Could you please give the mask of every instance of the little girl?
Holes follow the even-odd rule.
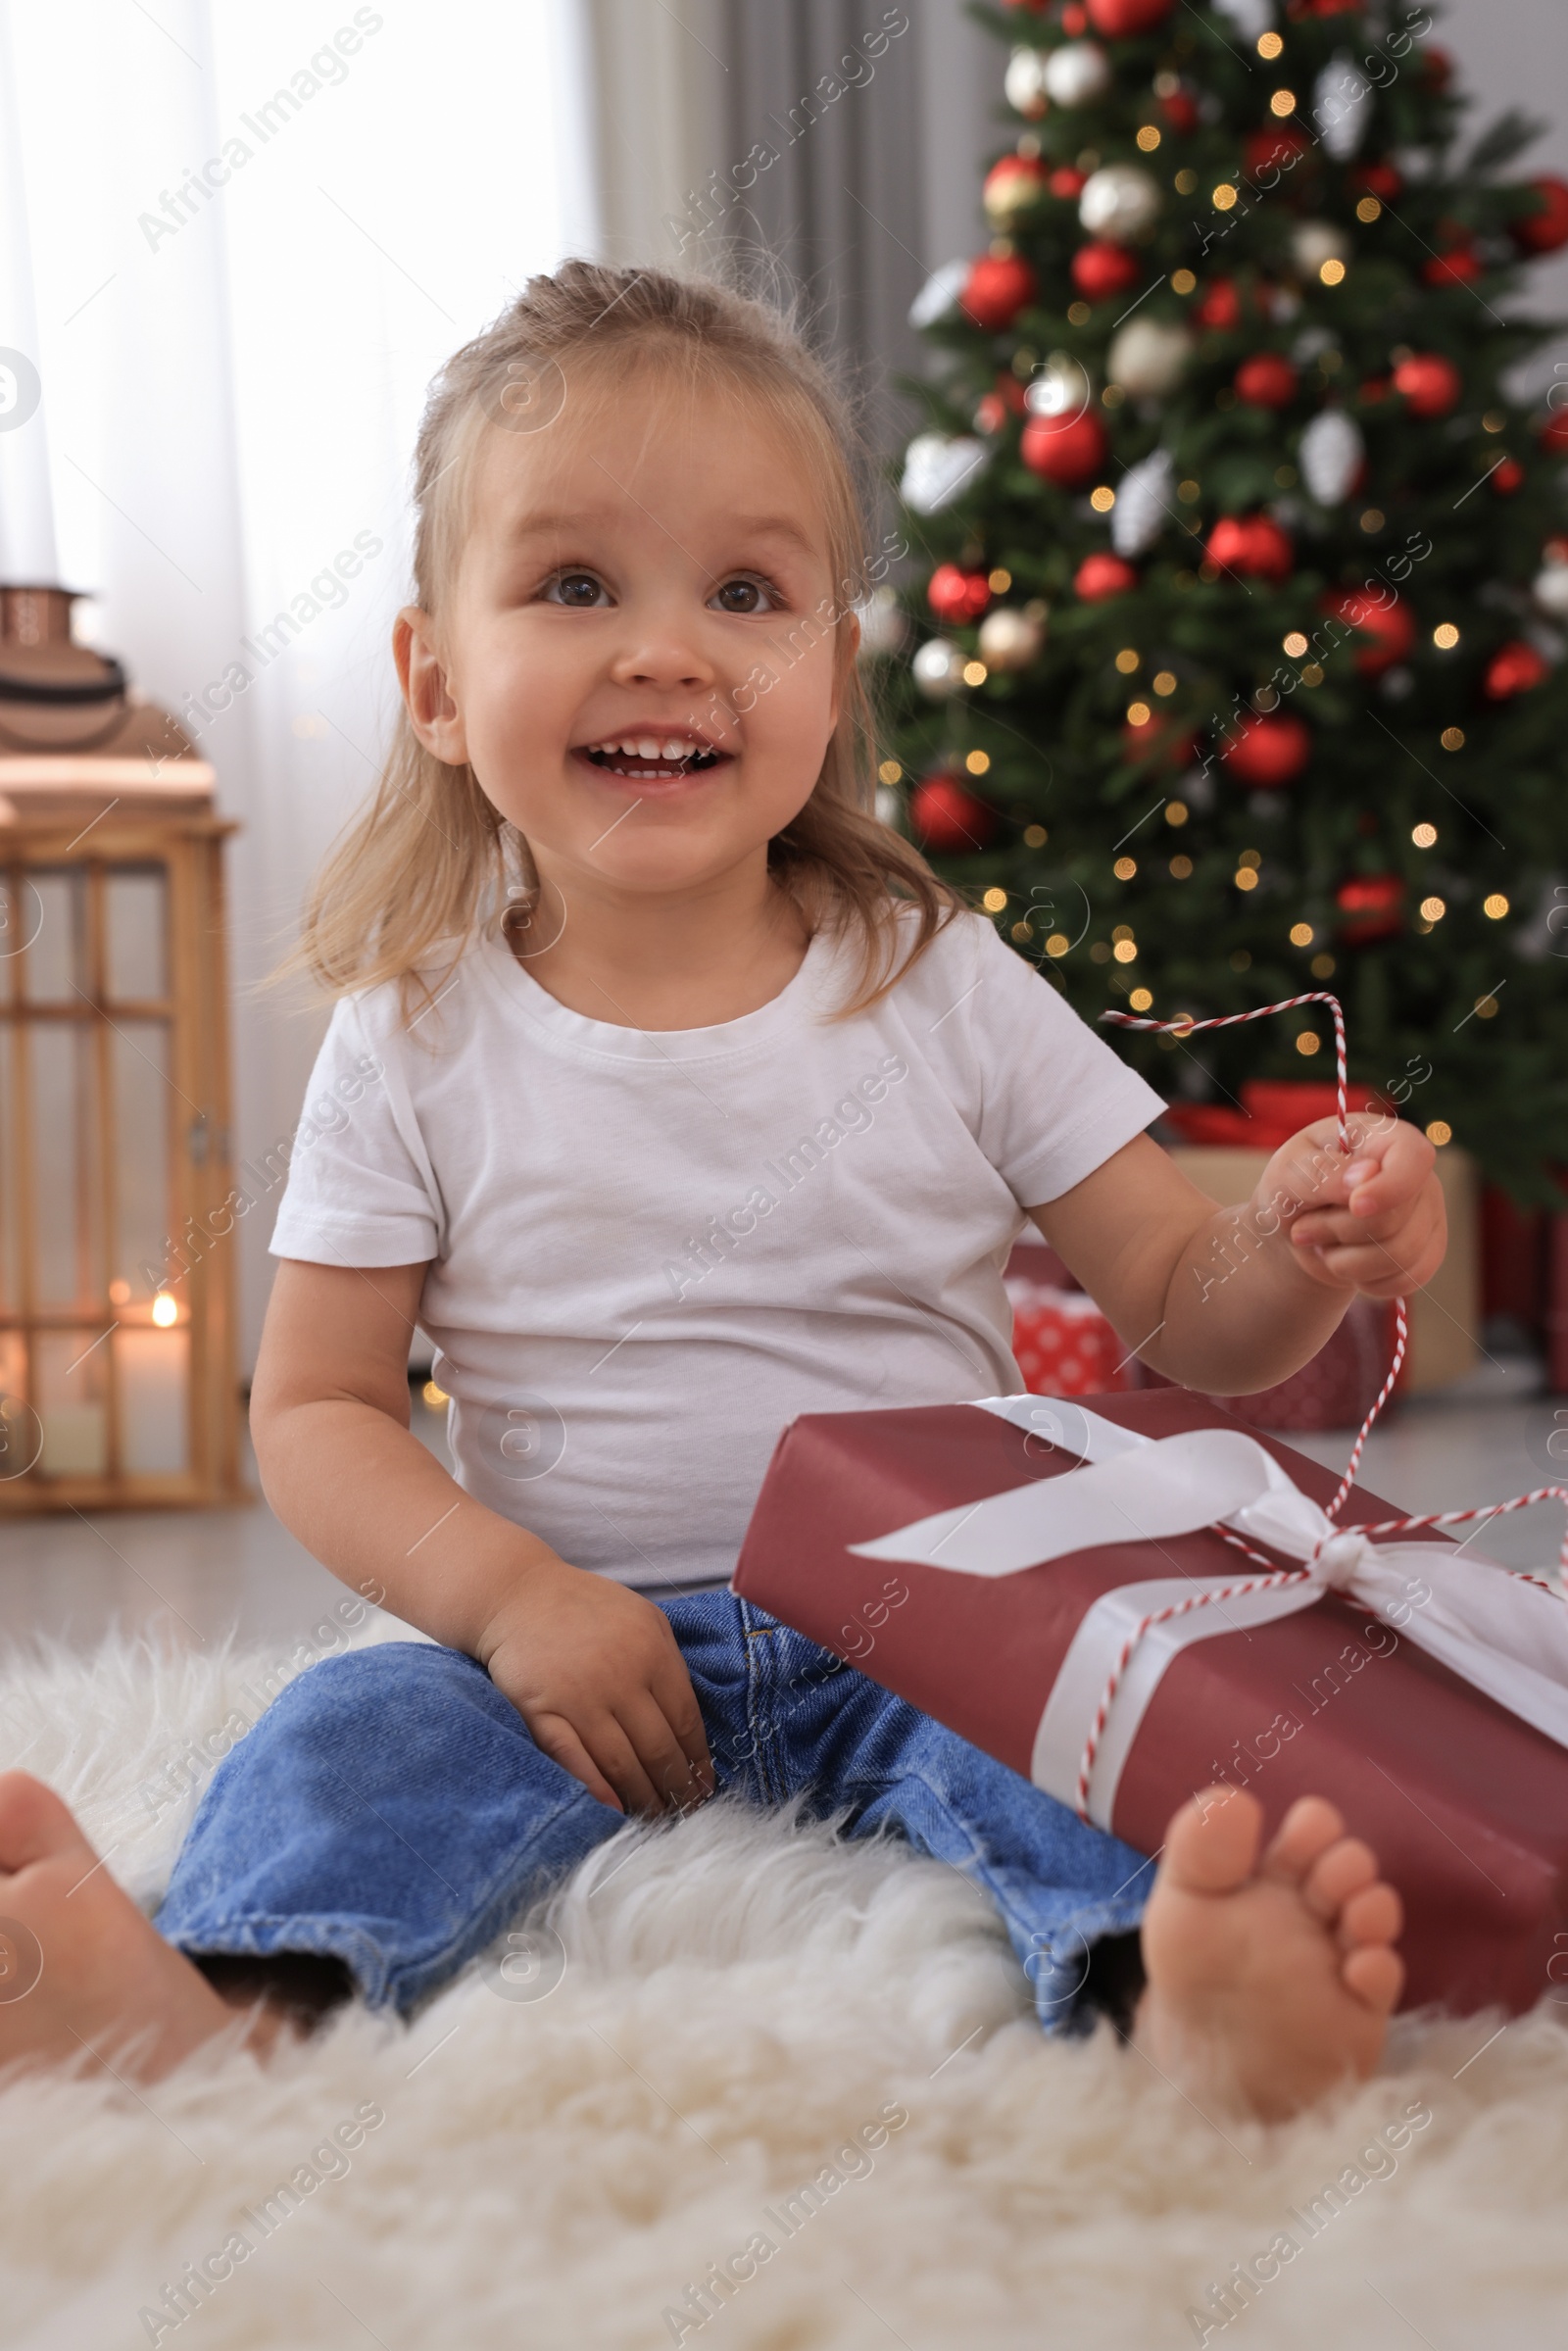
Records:
[[[570,263],[527,292],[444,370],[419,437],[415,603],[393,632],[404,711],[381,790],[328,865],[306,914],[304,955],[339,1000],[312,1086],[345,1110],[295,1163],[271,1247],[280,1257],[252,1401],[256,1452],[271,1506],[321,1561],[432,1638],[340,1656],[296,1681],[216,1775],[153,1932],[101,1871],[64,1907],[90,1861],[68,1812],[21,1775],[0,1785],[0,1910],[35,1936],[45,1965],[35,1996],[0,2006],[0,2057],[141,2037],[144,2067],[171,2065],[265,1985],[262,2034],[307,1980],[408,2012],[497,1937],[532,1895],[622,1824],[725,1788],[766,1804],[804,1798],[858,1835],[888,1828],[971,1873],[994,1895],[1051,2024],[1142,1967],[1135,2038],[1163,2071],[1276,2114],[1374,2062],[1400,1982],[1397,1898],[1326,1802],[1298,1803],[1262,1858],[1253,1799],[1212,1791],[1174,1819],[1152,1893],[1152,1865],[724,1589],[771,1448],[798,1413],[963,1400],[1020,1389],[1001,1271],[1030,1218],[1148,1362],[1202,1392],[1262,1388],[1315,1354],[1357,1291],[1390,1297],[1429,1279],[1444,1250],[1432,1149],[1409,1124],[1361,1125],[1327,1182],[1303,1173],[1334,1123],[1308,1129],[1269,1163],[1244,1270],[1219,1287],[1206,1269],[1243,1211],[1216,1211],[1144,1133],[1160,1100],[871,809],[877,752],[856,657],[866,540],[847,416],[819,365],[771,310],[712,286]],[[434,1337],[456,1476],[411,1432],[407,1362],[416,1322]]]

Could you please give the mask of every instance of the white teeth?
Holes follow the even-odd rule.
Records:
[[[598,756],[609,758],[620,757],[628,759],[668,763],[706,755],[709,747],[691,738],[640,736],[607,740],[591,748]]]

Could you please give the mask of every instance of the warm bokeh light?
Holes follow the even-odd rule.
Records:
[[[1283,649],[1287,655],[1294,659],[1299,659],[1308,651],[1309,641],[1306,635],[1298,630],[1292,630],[1283,640]]]
[[[1153,1001],[1152,992],[1146,988],[1141,987],[1132,991],[1128,999],[1131,1008],[1139,1012],[1146,1012],[1152,1007]]]
[[[1299,922],[1291,928],[1289,935],[1291,943],[1298,947],[1304,947],[1311,944],[1315,935],[1313,928],[1310,924]]]
[[[989,770],[992,763],[990,755],[982,750],[972,750],[965,757],[965,766],[969,773],[976,775],[983,775]]]
[[[1429,1123],[1425,1130],[1427,1139],[1441,1149],[1451,1141],[1452,1131],[1450,1125],[1446,1121],[1439,1119]]]
[[[1007,904],[1007,893],[1000,887],[990,887],[984,893],[982,902],[986,910],[993,913],[1003,911]]]
[[[978,687],[984,683],[988,674],[987,666],[982,661],[974,660],[965,663],[962,673],[963,682],[970,687]]]
[[[1444,622],[1436,626],[1433,632],[1433,643],[1439,648],[1445,650],[1450,649],[1459,643],[1460,632],[1457,626],[1450,622]]]
[[[1510,902],[1503,893],[1490,893],[1483,902],[1483,912],[1487,917],[1495,920],[1505,917],[1510,909]]]
[[[1423,821],[1412,827],[1411,840],[1415,846],[1425,849],[1435,845],[1439,837],[1437,827],[1428,821]]]
[[[1304,1031],[1298,1035],[1296,1042],[1296,1049],[1300,1054],[1308,1056],[1315,1054],[1319,1051],[1321,1040],[1315,1031]]]
[[[1420,904],[1419,911],[1422,917],[1430,923],[1436,923],[1444,917],[1446,911],[1446,902],[1440,897],[1434,895],[1426,898]]]
[[[1116,878],[1124,881],[1132,879],[1137,873],[1136,859],[1128,856],[1122,856],[1115,859],[1112,870]]]
[[[175,1301],[167,1292],[160,1292],[154,1298],[151,1310],[152,1320],[159,1327],[166,1328],[175,1324],[179,1312]]]

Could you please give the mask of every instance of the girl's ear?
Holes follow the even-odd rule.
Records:
[[[464,765],[467,759],[466,725],[453,695],[437,646],[432,618],[417,606],[402,609],[394,622],[393,649],[400,684],[413,728],[421,745],[447,764]]]
[[[837,727],[841,711],[844,685],[852,671],[858,656],[861,635],[861,624],[857,614],[850,611],[843,615],[842,624],[847,632],[834,665],[830,710],[830,735]]]

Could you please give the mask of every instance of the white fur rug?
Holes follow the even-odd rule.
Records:
[[[143,2094],[90,2068],[74,2079],[24,2077],[0,2087],[0,2232],[6,2342],[17,2351],[126,2351],[151,2341],[209,2351],[648,2351],[675,2340],[737,2351],[1152,2350],[1195,2341],[1307,2346],[1558,2346],[1568,2284],[1568,2033],[1548,2007],[1501,2032],[1496,2018],[1402,2029],[1386,2073],[1359,2092],[1285,2130],[1213,2124],[1103,2031],[1090,2045],[1048,2044],[1029,2018],[1024,1984],[983,1899],[946,1867],[717,1803],[672,1831],[627,1831],[561,1891],[547,1913],[566,1962],[547,1998],[503,1999],[478,1976],[454,1985],[407,2033],[353,2010],[266,2072],[225,2046]],[[0,1765],[31,1768],[75,1806],[123,1884],[152,1900],[197,1796],[158,1807],[172,1752],[230,1711],[258,1660],[175,1655],[122,1642],[86,1659],[54,1649],[0,1662]],[[1284,2232],[1299,2248],[1220,2326],[1208,2292]],[[168,2290],[238,2233],[252,2250],[179,2321]],[[1409,2108],[1431,2116],[1395,2153],[1383,2132]],[[1330,2180],[1343,2183],[1314,2234],[1300,2218]],[[690,2295],[722,2263],[731,2279],[699,2302]]]

